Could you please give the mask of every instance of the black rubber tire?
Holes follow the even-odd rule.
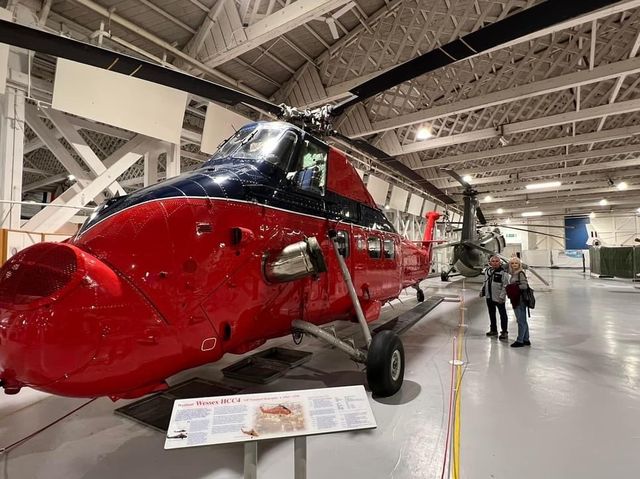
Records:
[[[441,280],[445,282],[449,280],[449,274],[447,272],[443,271],[442,273],[441,271]]]
[[[391,331],[387,330],[381,332],[374,336],[369,348],[366,364],[367,368],[367,379],[370,389],[374,396],[383,397],[387,397],[396,393],[402,387],[405,366],[403,345],[398,335]]]
[[[419,302],[423,302],[425,299],[425,295],[423,290],[419,289],[418,289],[416,294],[417,296],[417,301]]]

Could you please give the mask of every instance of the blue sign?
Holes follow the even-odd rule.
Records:
[[[568,250],[583,250],[588,249],[587,241],[589,237],[588,226],[590,223],[590,217],[565,217],[565,248]]]

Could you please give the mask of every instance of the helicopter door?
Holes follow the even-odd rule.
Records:
[[[398,242],[397,238],[391,235],[385,236],[383,238],[381,270],[382,274],[381,283],[381,288],[385,296],[394,296],[398,294],[401,287],[401,272],[398,266],[397,250]]]

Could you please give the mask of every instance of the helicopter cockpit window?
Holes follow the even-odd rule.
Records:
[[[387,239],[385,239],[384,242],[383,248],[384,258],[387,259],[393,259],[395,255],[395,246],[393,240]]]
[[[294,149],[297,138],[296,134],[280,125],[276,125],[268,124],[249,125],[243,128],[223,144],[209,161],[226,158],[264,160],[280,166],[284,169],[287,165]]]
[[[346,259],[349,255],[349,236],[348,232],[344,231],[338,231],[336,238],[340,254]]]
[[[368,237],[368,251],[371,258],[377,259],[381,259],[381,239],[374,237]]]
[[[327,147],[306,138],[302,145],[299,158],[297,162],[287,176],[297,188],[307,191],[319,194],[324,194],[326,179],[328,150]]]

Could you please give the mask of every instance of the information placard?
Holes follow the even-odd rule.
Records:
[[[375,428],[376,424],[365,389],[362,385],[354,386],[294,391],[186,399],[175,400],[164,449],[169,449],[268,439],[311,435],[344,431]]]

